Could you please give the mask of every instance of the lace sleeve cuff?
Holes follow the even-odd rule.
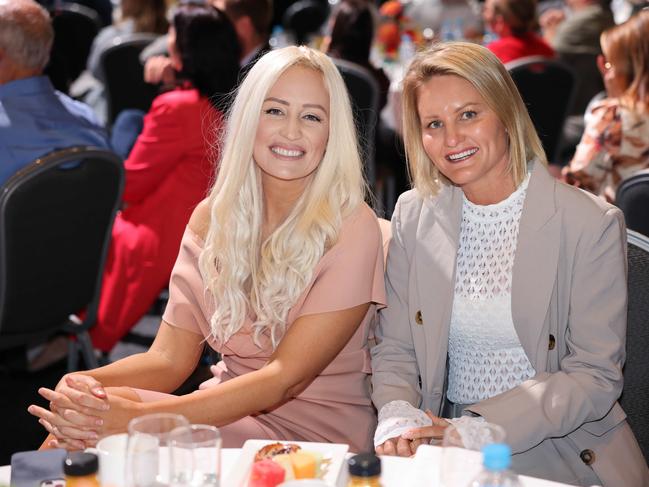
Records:
[[[479,450],[480,446],[488,443],[501,441],[503,440],[494,436],[494,432],[490,424],[486,422],[484,418],[480,416],[475,416],[463,415],[461,417],[447,420],[455,427],[460,436],[465,448],[473,450]]]
[[[378,415],[378,425],[374,437],[374,447],[380,445],[390,438],[398,437],[404,432],[414,428],[429,426],[433,423],[424,412],[416,408],[406,401],[400,400],[389,402],[382,407]]]

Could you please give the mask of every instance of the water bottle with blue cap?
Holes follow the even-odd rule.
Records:
[[[505,444],[500,443],[488,444],[482,449],[483,459],[483,470],[469,483],[468,487],[523,487],[516,473],[510,470],[511,462],[511,448]]]

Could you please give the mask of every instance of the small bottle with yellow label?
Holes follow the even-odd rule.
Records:
[[[365,453],[353,456],[348,461],[349,476],[348,487],[381,487],[380,479],[381,473],[381,461],[374,453]]]
[[[64,462],[64,471],[66,483],[66,487],[100,487],[100,483],[97,476],[98,470],[98,459],[95,454],[86,452],[70,452]]]

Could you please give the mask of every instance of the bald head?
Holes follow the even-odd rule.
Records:
[[[49,14],[45,9],[32,0],[0,0],[0,78],[3,78],[2,71],[7,71],[10,64],[13,71],[34,75],[41,73],[48,61],[54,35]]]

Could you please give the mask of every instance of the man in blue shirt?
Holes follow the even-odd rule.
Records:
[[[54,34],[49,15],[45,9],[32,0],[0,0],[0,184],[4,183],[10,176],[37,158],[55,150],[77,145],[92,146],[109,149],[109,144],[106,132],[100,125],[89,107],[68,97],[54,89],[48,78],[41,75],[48,60]]]

